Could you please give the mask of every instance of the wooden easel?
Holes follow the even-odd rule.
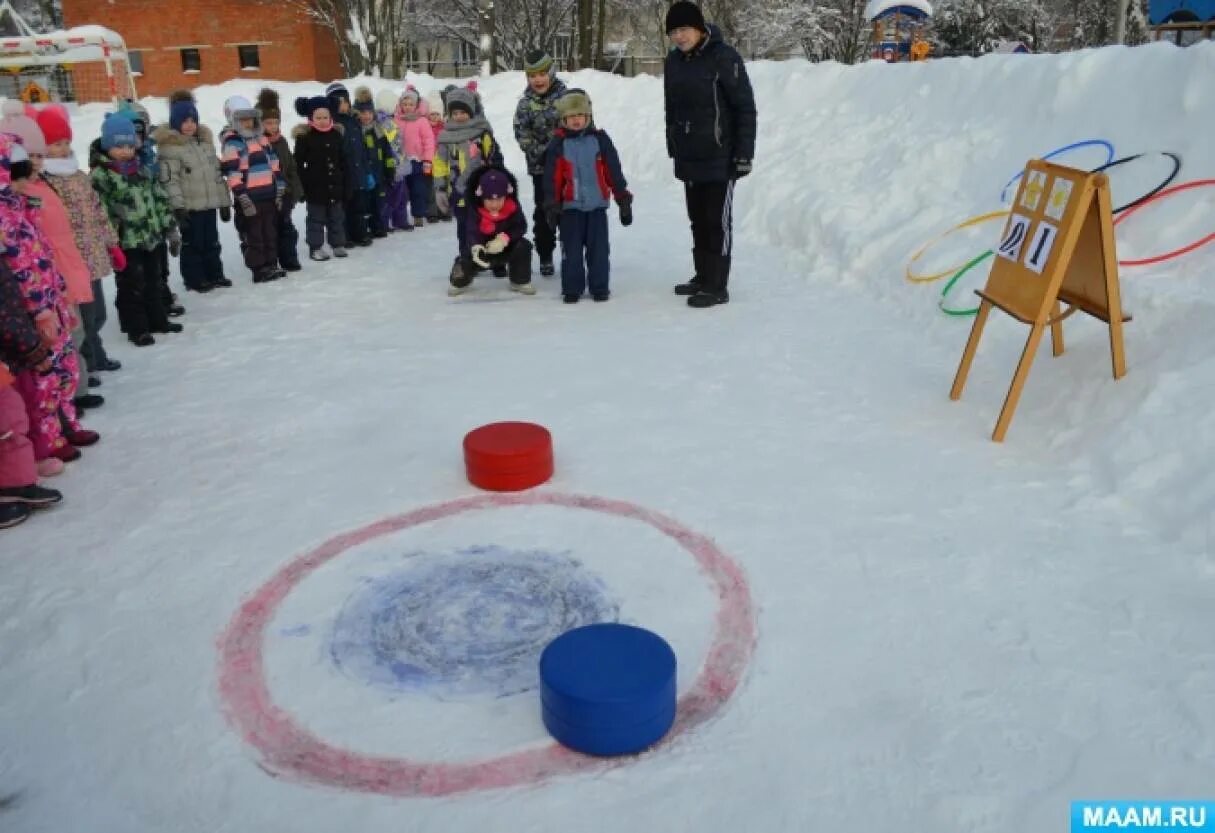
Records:
[[[982,299],[949,396],[953,401],[960,398],[984,327],[993,306],[1032,327],[991,439],[1003,442],[1045,328],[1050,327],[1054,356],[1064,352],[1062,321],[1078,310],[1108,323],[1114,379],[1126,375],[1122,324],[1132,319],[1122,314],[1108,177],[1032,159],[1026,167],[985,288],[976,292]]]

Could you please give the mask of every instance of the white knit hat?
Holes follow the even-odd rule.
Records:
[[[383,89],[376,95],[375,99],[376,109],[385,113],[391,114],[395,111],[398,99],[390,89]]]
[[[426,95],[425,100],[429,109],[429,113],[435,114],[444,115],[444,104],[441,91],[436,89],[431,91]]]

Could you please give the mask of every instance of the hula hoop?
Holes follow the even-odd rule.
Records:
[[[912,273],[912,267],[924,254],[931,247],[953,233],[992,220],[1006,217],[1010,214],[1010,210],[1000,210],[972,217],[953,227],[929,241],[913,254],[906,267],[906,280],[912,283],[930,283],[954,274],[960,267],[955,265],[938,273],[926,275],[917,275]]]
[[[1086,139],[1056,149],[1038,158],[1047,161],[1076,149],[1092,146],[1103,146],[1107,151],[1107,159],[1104,164],[1108,165],[1115,159],[1115,150],[1111,143],[1102,139]],[[1004,203],[1007,197],[1008,189],[1024,175],[1023,170],[1011,178],[1000,193],[1000,202]]]
[[[972,269],[994,254],[994,250],[989,249],[971,260],[955,273],[943,287],[938,305],[939,310],[948,316],[960,317],[973,316],[978,313],[979,307],[960,309],[950,308],[946,306],[948,294],[963,276]]]
[[[1173,168],[1171,173],[1157,186],[1136,199],[1131,201],[1120,207],[1112,208],[1112,214],[1117,215],[1136,207],[1152,198],[1169,186],[1178,175],[1182,163],[1179,155],[1171,152],[1159,151],[1158,153],[1173,160]],[[1140,159],[1147,154],[1141,153],[1117,159],[1095,169],[1090,173],[1101,173],[1118,166]]]
[[[1192,181],[1164,189],[1152,197],[1129,209],[1114,220],[1115,228],[1141,209],[1177,193],[1203,187],[1215,186],[1215,179]],[[1118,266],[1132,267],[1156,264],[1177,258],[1195,250],[1215,240],[1215,231],[1192,243],[1174,250],[1150,257],[1131,260],[1118,260]]]

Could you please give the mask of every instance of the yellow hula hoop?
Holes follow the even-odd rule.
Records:
[[[952,275],[965,266],[965,262],[953,266],[938,273],[919,275],[912,273],[912,266],[924,255],[927,250],[951,234],[955,232],[987,222],[1009,216],[1010,210],[1000,210],[991,212],[973,217],[958,224],[929,241],[913,254],[906,267],[906,278],[909,283],[930,283]]]

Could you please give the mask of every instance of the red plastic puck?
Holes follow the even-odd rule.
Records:
[[[554,463],[551,434],[544,426],[522,422],[500,422],[479,427],[466,435],[463,444],[467,475],[470,482],[480,488],[492,491],[520,491],[540,485],[550,479],[554,472]]]

